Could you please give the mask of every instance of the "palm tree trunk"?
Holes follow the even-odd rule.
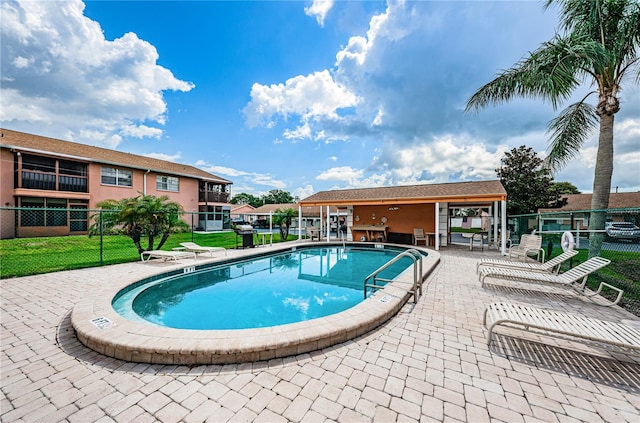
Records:
[[[609,198],[611,187],[611,183],[613,168],[613,136],[614,114],[600,114],[600,127],[598,148],[596,160],[594,179],[593,192],[591,206],[592,211],[589,226],[591,230],[604,231],[607,210],[609,203]],[[589,257],[593,257],[599,255],[604,237],[604,232],[590,233],[589,252]]]

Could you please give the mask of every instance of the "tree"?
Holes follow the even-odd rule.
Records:
[[[531,147],[521,146],[505,153],[505,157],[501,159],[502,166],[496,170],[497,175],[507,192],[507,213],[511,215],[536,213],[539,208],[554,207],[559,196],[551,190],[553,179],[550,171],[547,167],[543,166],[544,162]]]
[[[591,208],[600,211],[591,214],[590,230],[603,230],[608,206],[613,165],[613,138],[614,116],[620,109],[619,93],[623,81],[640,82],[640,70],[638,53],[640,44],[640,3],[636,0],[545,0],[545,9],[556,3],[559,7],[563,34],[558,34],[511,68],[507,70],[473,94],[467,103],[466,110],[478,110],[488,105],[506,102],[516,97],[528,97],[549,100],[555,109],[579,87],[586,84],[597,88],[576,103],[569,106],[550,122],[548,129],[550,136],[550,152],[546,161],[554,171],[559,169],[575,157],[590,134],[599,126],[598,148],[595,167]],[[589,257],[599,254],[603,238],[603,232],[596,232],[591,234]],[[585,101],[593,94],[597,95],[597,104],[593,106]]]
[[[581,194],[577,187],[569,182],[553,182],[551,188],[551,190],[555,193],[559,195]]]
[[[294,217],[298,215],[297,211],[291,208],[287,208],[283,209],[277,209],[273,217],[273,222],[280,227],[280,236],[282,241],[284,241],[288,238],[290,226]]]
[[[247,204],[252,206],[256,208],[264,204],[263,203],[262,199],[256,196],[246,193],[239,193],[233,197],[230,201],[231,204]]]
[[[294,199],[291,194],[287,191],[281,190],[270,190],[267,194],[262,196],[262,200],[263,204],[289,204],[294,203]]]
[[[110,199],[96,204],[103,211],[92,216],[94,221],[89,230],[90,236],[99,233],[100,228],[109,229],[116,227],[122,227],[126,235],[132,239],[140,255],[144,251],[160,249],[168,238],[171,232],[178,228],[186,228],[187,224],[180,219],[180,214],[183,210],[179,203],[169,201],[169,197],[165,196],[158,197],[142,194],[136,197],[117,200]],[[148,244],[145,250],[141,245],[141,239],[143,235],[148,236]],[[159,243],[154,247],[156,236],[161,236]]]

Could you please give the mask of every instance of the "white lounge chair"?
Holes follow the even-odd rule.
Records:
[[[531,257],[535,256],[537,261],[545,262],[545,250],[541,247],[542,243],[542,236],[531,234],[525,234],[521,236],[520,243],[511,245],[508,250],[508,258],[520,258],[525,262],[527,257],[531,256]]]
[[[194,252],[180,251],[150,250],[152,251],[145,251],[141,253],[141,260],[144,262],[148,262],[150,259],[155,258],[162,259],[163,261],[167,261],[171,260],[176,261],[185,258],[191,258],[196,262],[196,255]],[[145,261],[145,256],[147,257]]]
[[[217,247],[201,246],[193,242],[183,242],[179,244],[187,251],[192,252],[198,254],[205,253],[209,253],[209,255],[213,257],[213,253],[216,252],[224,251],[226,256],[226,249],[221,247]]]
[[[592,293],[588,293],[584,290],[589,275],[601,268],[609,264],[610,260],[599,257],[594,257],[563,273],[557,274],[502,267],[485,267],[480,271],[479,278],[482,286],[484,287],[486,278],[492,278],[531,283],[544,283],[570,287],[574,288],[578,293],[587,297],[592,297],[598,295],[606,287],[617,292],[617,297],[615,301],[605,305],[609,306],[617,304],[620,300],[624,292],[620,289],[612,286],[602,281],[597,291]]]
[[[504,326],[551,336],[556,336],[560,335],[579,340],[585,340],[609,344],[638,351],[640,347],[640,328],[615,322],[605,321],[574,314],[569,314],[528,306],[500,302],[491,304],[485,309],[483,324],[488,329],[487,340],[487,345],[491,344],[494,329],[498,326]]]
[[[490,267],[501,267],[525,270],[530,271],[534,271],[552,273],[558,274],[561,266],[566,261],[578,254],[578,250],[569,250],[544,263],[535,262],[535,263],[515,261],[502,259],[484,258],[478,261],[476,272],[478,273],[481,266]]]

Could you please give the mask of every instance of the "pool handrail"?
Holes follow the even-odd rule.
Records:
[[[422,296],[422,254],[417,250],[413,248],[401,252],[389,261],[378,268],[364,279],[363,284],[364,298],[367,299],[367,288],[372,288],[375,293],[376,289],[384,288],[384,285],[378,285],[376,281],[392,282],[393,280],[377,277],[378,274],[402,258],[407,257],[411,258],[413,262],[413,281],[412,288],[407,292],[411,292],[414,298],[414,302],[417,303],[419,295]],[[373,283],[369,284],[366,282],[373,277]],[[420,276],[418,276],[418,266],[419,268],[419,272]]]

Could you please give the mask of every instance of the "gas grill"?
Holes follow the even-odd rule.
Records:
[[[258,232],[250,225],[237,225],[235,230],[236,236],[236,248],[254,248],[254,234]]]

